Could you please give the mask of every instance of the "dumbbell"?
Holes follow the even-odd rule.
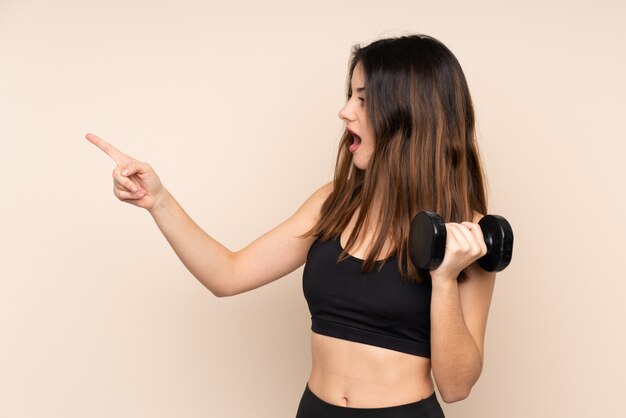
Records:
[[[446,228],[443,219],[435,212],[421,211],[411,220],[409,235],[409,256],[416,267],[422,269],[434,269],[442,263],[444,257],[446,240]],[[512,258],[513,232],[509,223],[504,217],[497,215],[486,215],[478,223],[481,228],[487,248],[487,253],[477,261],[482,269],[491,272],[498,272],[507,267]]]

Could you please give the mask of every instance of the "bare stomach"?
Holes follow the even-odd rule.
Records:
[[[434,385],[430,372],[430,359],[383,348],[325,336],[312,332],[311,340],[312,368],[308,383],[309,389],[322,400],[331,404],[359,408],[379,408],[412,403],[428,397],[434,392]]]

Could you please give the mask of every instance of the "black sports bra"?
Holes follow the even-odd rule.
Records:
[[[379,273],[379,263],[371,273],[361,273],[362,260],[352,256],[338,264],[336,262],[342,250],[339,236],[321,243],[318,238],[314,241],[309,249],[303,273],[303,290],[311,315],[312,331],[319,334],[381,347],[415,355],[430,358],[430,319],[431,283],[418,284],[402,277],[398,269],[396,257],[392,256],[382,267]]]

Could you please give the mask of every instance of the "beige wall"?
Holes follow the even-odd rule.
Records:
[[[342,105],[345,74],[351,44],[409,32],[427,33],[443,41],[461,61],[475,101],[481,150],[489,179],[490,212],[506,216],[515,229],[515,253],[510,268],[499,274],[486,336],[486,361],[482,377],[466,401],[444,406],[448,417],[623,417],[626,376],[624,321],[624,194],[623,173],[626,58],[624,52],[626,7],[622,1],[443,2],[436,1],[255,2],[0,0],[0,168],[2,225],[0,247],[0,417],[293,417],[310,369],[310,318],[301,288],[301,270],[267,286],[233,298],[215,299],[182,265],[146,212],[117,200],[112,193],[112,161],[84,139],[85,132],[96,133],[136,158],[149,162],[195,221],[229,248],[237,250],[290,215],[314,189],[331,178],[341,123],[335,114]]]

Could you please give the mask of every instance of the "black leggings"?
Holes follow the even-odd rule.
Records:
[[[434,392],[430,397],[412,403],[388,407],[376,408],[360,408],[346,407],[330,404],[317,397],[309,388],[307,383],[297,411],[296,418],[444,418],[444,414]]]

